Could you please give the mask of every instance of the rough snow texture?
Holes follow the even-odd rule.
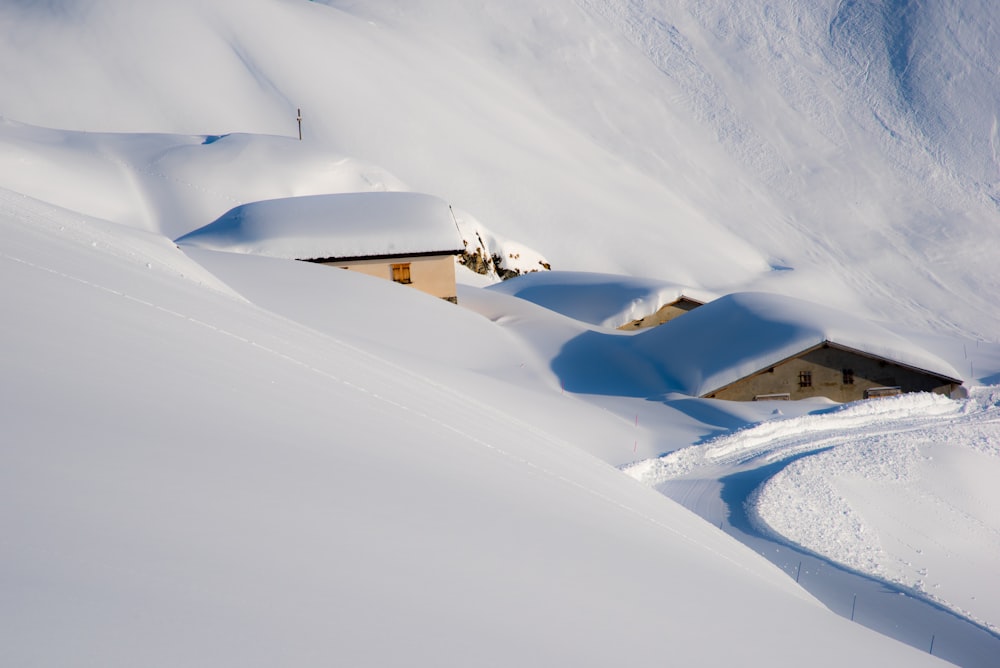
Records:
[[[1000,396],[995,389],[980,388],[968,399],[956,401],[932,394],[916,394],[850,404],[813,415],[775,420],[625,468],[629,474],[655,487],[690,478],[721,478],[741,470],[785,464],[746,500],[748,514],[759,530],[855,570],[934,601],[997,631],[1000,627],[1000,593],[991,581],[1000,547],[1000,494],[995,483],[1000,470]]]
[[[425,194],[402,192],[368,192],[308,196],[261,201],[235,207],[217,220],[178,239],[178,243],[207,249],[253,254],[286,259],[337,259],[424,254],[428,253],[453,254],[463,251],[462,239],[447,204],[438,198]]]
[[[1000,597],[995,587],[986,585],[1000,550],[1000,496],[995,489],[1000,470],[1000,394],[981,390],[943,416],[937,408],[941,401],[896,401],[894,413],[872,414],[863,432],[833,415],[811,419],[824,424],[826,433],[840,432],[825,445],[831,450],[794,461],[763,485],[749,502],[761,528],[843,565],[897,584],[1000,632]]]

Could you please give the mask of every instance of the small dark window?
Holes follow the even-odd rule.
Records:
[[[803,388],[812,386],[812,376],[811,371],[801,371],[799,374],[799,387]]]
[[[392,281],[405,284],[411,284],[410,263],[392,264]]]
[[[848,385],[854,385],[854,373],[853,369],[843,369],[843,384]]]

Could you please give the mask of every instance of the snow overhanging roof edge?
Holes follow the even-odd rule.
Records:
[[[825,347],[831,347],[872,359],[885,362],[923,374],[936,377],[942,380],[960,385],[964,384],[964,379],[952,377],[941,372],[919,367],[913,364],[863,350],[855,347],[842,344],[830,339],[825,339],[819,343],[805,348],[800,351],[765,364],[761,364],[758,369],[733,380],[729,380],[722,384],[711,389],[699,388],[698,398],[703,398],[729,388],[745,380],[767,372],[768,369]]]

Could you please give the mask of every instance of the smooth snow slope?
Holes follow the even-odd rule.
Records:
[[[579,450],[618,464],[656,455],[765,418],[764,409],[602,387],[584,403],[562,391],[550,365],[562,343],[589,327],[513,306],[502,294],[461,298],[491,319],[400,295],[396,287],[259,258],[183,255],[169,242],[245,201],[328,192],[418,190],[454,203],[459,220],[528,245],[563,269],[624,272],[719,291],[762,289],[791,294],[954,339],[929,336],[980,379],[999,377],[956,350],[998,332],[996,238],[996,6],[985,2],[797,3],[784,9],[767,2],[599,0],[470,4],[453,0],[315,3],[304,0],[132,3],[121,0],[0,3],[0,263],[3,309],[2,576],[5,663],[254,663],[518,663],[814,665],[918,665],[928,658],[831,617],[749,553],[663,500],[628,486]],[[295,110],[303,108],[305,141],[296,140]],[[937,485],[960,479],[960,467],[934,477]]]
[[[0,8],[0,113],[13,120],[56,128],[196,134],[242,131],[295,137],[295,109],[302,107],[307,141],[332,155],[379,166],[413,189],[443,197],[503,235],[538,250],[558,268],[644,275],[709,289],[757,288],[813,298],[919,328],[990,338],[1000,325],[995,294],[1000,294],[994,240],[997,215],[996,100],[997,5],[983,1],[830,3],[814,0],[780,8],[763,1],[560,0],[539,5],[522,0],[480,7],[457,1],[355,2],[181,2],[138,8],[131,3],[74,1],[49,5],[14,3]]]
[[[3,589],[1,662],[11,665],[329,665],[662,665],[664,660],[722,665],[936,665],[938,660],[838,618],[796,589],[787,577],[697,518],[565,442],[451,388],[448,366],[424,376],[339,338],[263,310],[212,282],[195,263],[158,236],[128,231],[116,239],[113,227],[24,198],[5,196],[1,222],[5,243],[0,257],[3,291],[3,442],[0,470]],[[392,303],[427,297],[383,281],[351,277],[357,296]],[[294,267],[336,282],[347,273],[298,264]],[[320,309],[331,293],[305,288]]]

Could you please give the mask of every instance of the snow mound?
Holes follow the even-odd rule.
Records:
[[[372,192],[306,196],[249,203],[234,208],[212,223],[177,239],[177,243],[209,249],[291,259],[359,258],[363,257],[460,253],[463,249],[462,240],[446,202],[426,194],[402,192]]]
[[[525,275],[491,287],[491,289],[521,298],[580,321],[613,329],[655,312],[684,296],[704,303],[717,297],[706,291],[652,278],[643,278],[592,272],[555,271]]]
[[[995,566],[991,556],[1000,553],[1000,498],[994,481],[1000,473],[1000,409],[996,401],[996,388],[977,388],[958,410],[934,413],[940,406],[926,402],[890,402],[896,410],[862,415],[854,410],[852,426],[834,431],[840,419],[834,415],[803,418],[799,426],[823,422],[828,435],[822,452],[793,461],[766,482],[747,500],[748,511],[759,530],[800,546],[844,566],[893,583],[936,602],[995,631],[1000,630],[1000,594],[983,583],[991,581]],[[778,424],[771,444],[798,442],[815,448],[821,441],[814,431]]]
[[[766,465],[825,448],[849,431],[870,429],[878,425],[915,417],[925,420],[934,420],[961,415],[967,405],[933,393],[912,393],[874,401],[860,401],[824,409],[815,414],[769,420],[711,440],[705,444],[686,447],[658,458],[638,462],[622,469],[629,475],[651,486],[689,475],[709,467],[738,466],[749,464]]]
[[[83,214],[162,234],[172,239],[200,227],[243,203],[286,197],[344,192],[409,190],[403,182],[385,170],[364,161],[310,143],[279,136],[242,134],[206,135],[106,132],[83,132],[37,127],[0,118],[0,177],[6,188]]]
[[[856,349],[889,361],[935,373],[950,379],[959,379],[960,375],[951,365],[902,337],[874,323],[845,312],[802,300],[768,293],[735,293],[716,300],[662,326],[635,336],[635,349],[649,360],[673,389],[697,396],[703,395],[777,363],[811,347],[829,342]]]

